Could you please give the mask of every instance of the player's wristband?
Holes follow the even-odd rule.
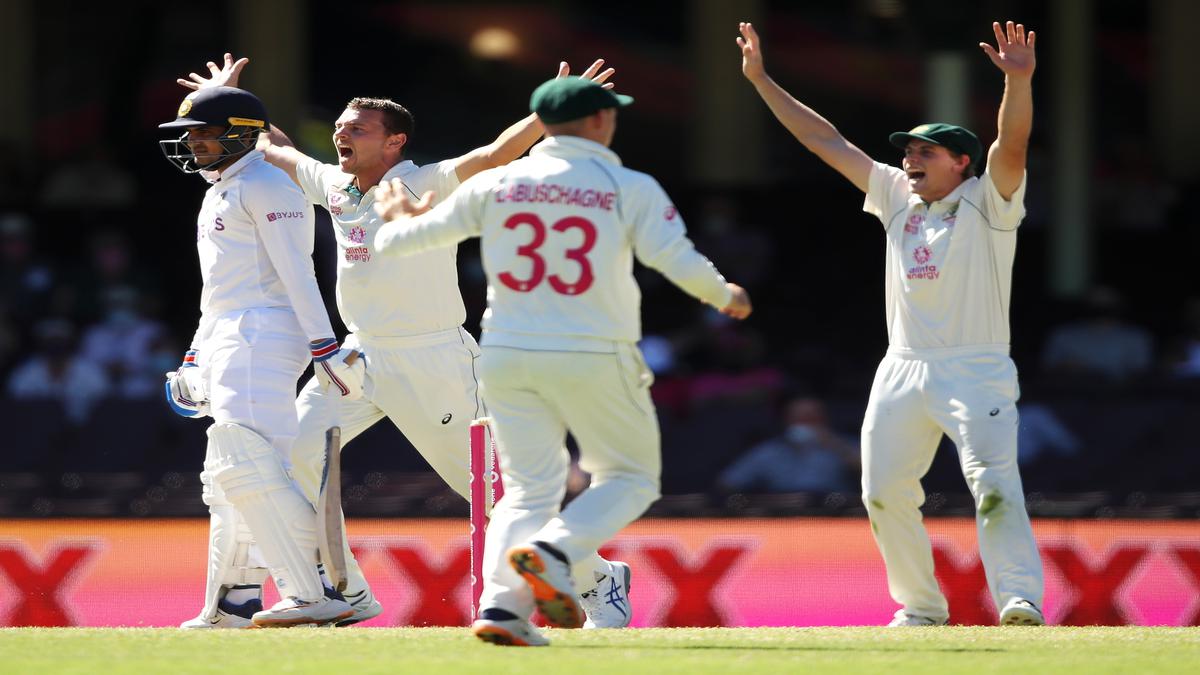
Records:
[[[337,340],[333,337],[316,340],[310,342],[311,355],[314,362],[319,363],[329,359],[340,350]]]
[[[196,361],[198,350],[188,350],[185,354],[181,367],[198,367]]]

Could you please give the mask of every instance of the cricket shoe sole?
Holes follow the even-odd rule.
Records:
[[[560,628],[581,628],[585,619],[584,613],[575,595],[574,585],[571,579],[569,566],[535,543],[512,547],[507,553],[510,564],[532,589],[535,603],[548,625]]]

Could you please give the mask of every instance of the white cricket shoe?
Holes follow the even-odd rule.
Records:
[[[1045,624],[1045,619],[1041,610],[1029,601],[1022,598],[1014,597],[1008,601],[1000,613],[999,621],[1000,625],[1016,625],[1039,626]]]
[[[903,610],[898,610],[893,619],[888,625],[889,627],[912,626],[942,626],[947,624],[948,619],[943,618],[941,619],[907,613]]]
[[[338,627],[344,627],[372,619],[382,613],[383,609],[381,603],[377,601],[369,588],[365,588],[361,591],[353,594],[345,594],[344,598],[355,611],[350,617],[339,620],[334,624]]]
[[[533,591],[535,603],[549,626],[561,628],[580,628],[584,621],[584,615],[577,599],[568,563],[558,558],[543,543],[535,542],[510,548],[506,555],[512,567],[523,578]]]
[[[206,629],[247,629],[255,627],[251,620],[237,615],[228,613],[218,608],[215,616],[209,617],[202,614],[179,625],[181,629],[201,630]]]
[[[253,624],[258,627],[285,627],[309,624],[324,624],[334,622],[351,617],[355,610],[344,600],[323,597],[316,601],[304,601],[294,597],[289,597],[277,603],[269,609],[255,613],[252,619]]]
[[[632,618],[632,612],[629,598],[631,573],[629,565],[623,562],[611,561],[611,572],[600,580],[596,588],[580,595],[580,603],[587,617],[582,627],[586,629],[607,628],[623,628],[629,625]]]
[[[529,621],[525,619],[495,620],[479,619],[472,624],[471,629],[474,635],[482,641],[497,645],[510,646],[546,646],[550,644],[549,640]]]

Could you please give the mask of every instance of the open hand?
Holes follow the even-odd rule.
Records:
[[[206,64],[211,76],[206,78],[194,72],[188,74],[189,79],[179,78],[176,82],[186,88],[194,90],[222,86],[237,87],[241,71],[250,60],[245,57],[240,58],[235,61],[230,53],[224,53],[224,67],[218,67],[214,62],[210,61]]]
[[[416,203],[408,197],[408,189],[398,177],[382,183],[375,188],[375,202],[373,207],[375,211],[384,221],[389,222],[414,217],[429,210],[434,196],[434,192],[426,192]]]
[[[579,76],[601,85],[605,89],[613,89],[616,83],[606,82],[615,72],[615,68],[607,68],[601,72],[604,63],[604,59],[597,59]],[[560,63],[558,72],[555,78],[560,78],[567,77],[571,71],[568,63],[564,61]]]
[[[751,23],[742,21],[739,25],[740,37],[735,39],[742,52],[742,72],[747,79],[754,81],[765,76],[765,69],[762,55],[760,38]]]
[[[1024,25],[1008,21],[1002,29],[1000,22],[993,22],[993,28],[998,45],[994,49],[989,43],[978,43],[984,52],[998,68],[1008,76],[1030,78],[1036,66],[1035,45],[1036,34],[1031,29],[1026,36]]]

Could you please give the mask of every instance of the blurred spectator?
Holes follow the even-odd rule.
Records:
[[[3,300],[0,298],[0,375],[6,373],[14,358],[19,353],[20,341],[16,325],[9,316],[8,309]]]
[[[1042,355],[1042,366],[1050,374],[1065,375],[1099,376],[1113,380],[1122,380],[1148,371],[1153,362],[1153,340],[1147,329],[1125,322],[1123,317],[1124,307],[1121,297],[1115,290],[1098,286],[1090,292],[1086,303],[1087,315],[1081,320],[1061,325],[1050,333]]]
[[[14,143],[3,140],[0,144],[0,208],[6,208],[27,202],[29,197],[29,169],[34,163],[28,160],[20,148]]]
[[[853,477],[861,463],[858,445],[829,428],[826,406],[819,399],[800,397],[788,400],[783,409],[784,433],[752,448],[723,471],[718,478],[718,488],[727,492],[838,492],[856,489]]]
[[[55,271],[50,265],[39,260],[35,254],[32,232],[32,221],[27,215],[20,213],[8,213],[0,216],[0,305],[5,305],[11,319],[19,325],[29,325],[44,312],[55,283]]]
[[[1018,453],[1018,462],[1022,467],[1052,456],[1070,457],[1079,454],[1082,442],[1058,417],[1050,407],[1044,404],[1022,402],[1019,406]]]
[[[1200,378],[1200,298],[1193,298],[1186,303],[1183,313],[1183,334],[1173,340],[1167,365],[1170,374],[1183,378]]]
[[[1167,225],[1169,213],[1180,197],[1176,187],[1162,180],[1160,168],[1156,164],[1154,154],[1147,151],[1152,145],[1143,137],[1124,137],[1102,146],[1112,148],[1112,155],[1106,158],[1098,172],[1099,189],[1095,191],[1098,202],[1098,213],[1105,224],[1128,230],[1145,231],[1159,230]]]
[[[82,321],[100,321],[104,319],[107,309],[106,303],[110,292],[116,289],[131,288],[140,293],[146,293],[156,288],[148,273],[148,268],[135,266],[135,259],[128,239],[122,232],[114,230],[101,230],[92,237],[89,248],[90,265],[76,277],[73,288],[75,296],[67,307],[60,307],[60,311],[67,311],[68,307],[71,314]]]
[[[695,224],[690,224],[698,249],[706,252],[716,265],[729,279],[736,279],[747,288],[753,289],[769,276],[771,271],[771,242],[767,235],[751,223],[746,223],[739,207],[739,201],[731,196],[710,193],[701,203]]]
[[[140,298],[136,289],[123,285],[107,288],[104,294],[105,314],[102,322],[89,327],[84,331],[81,354],[84,359],[105,369],[116,394],[128,398],[151,397],[160,391],[166,370],[173,370],[179,359],[179,353],[172,354],[166,368],[162,367],[161,359],[155,360],[156,349],[163,343],[166,332],[164,325],[143,315]]]
[[[103,369],[99,366],[89,362],[74,353],[75,332],[71,323],[64,319],[45,319],[33,327],[37,350],[35,354],[15,369],[8,382],[8,394],[15,399],[60,400],[70,421],[78,425],[85,421],[92,406],[109,393],[110,387]]]
[[[48,177],[40,193],[41,205],[53,208],[80,209],[112,209],[133,207],[137,199],[137,183],[132,174],[113,159],[109,147],[102,143],[95,143],[87,149],[86,154],[81,158],[76,157],[59,165]]]
[[[778,367],[768,361],[767,343],[762,334],[752,326],[740,323],[710,308],[701,308],[704,329],[692,333],[697,339],[689,355],[696,367],[688,386],[689,404],[693,409],[715,403],[762,401],[766,402],[775,398],[786,383],[786,377]]]

